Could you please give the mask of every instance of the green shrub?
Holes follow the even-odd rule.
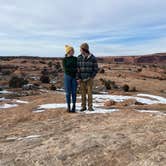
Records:
[[[142,68],[138,68],[137,70],[138,72],[142,72]]]
[[[49,67],[51,68],[53,66],[52,61],[49,61],[48,64]]]
[[[46,62],[42,60],[38,61],[42,64],[46,64]]]
[[[9,87],[12,88],[21,88],[23,85],[28,84],[28,80],[26,80],[22,77],[14,76],[9,80]]]
[[[2,75],[9,75],[13,72],[10,70],[3,70],[2,73]]]
[[[101,74],[105,73],[105,70],[102,68],[100,68],[99,71],[99,73],[103,73]]]
[[[111,84],[110,80],[106,80],[105,83],[105,87],[107,90],[111,90]]]
[[[50,91],[51,90],[55,91],[57,89],[55,85],[52,84],[50,87]]]
[[[50,79],[49,76],[43,75],[40,77],[40,81],[43,83],[50,83]]]
[[[42,75],[48,75],[49,73],[48,69],[44,67],[42,71],[41,72]]]
[[[129,91],[129,87],[126,83],[125,85],[123,85],[122,89],[124,90],[122,91],[128,92]]]
[[[101,78],[100,80],[107,90],[111,90],[111,81],[110,80],[106,80]]]

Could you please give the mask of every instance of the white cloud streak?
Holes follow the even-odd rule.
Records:
[[[76,47],[76,53],[78,54],[79,50],[79,46],[82,42],[86,41],[90,43],[91,49],[96,55],[116,55],[141,54],[155,52],[166,51],[165,47],[166,35],[166,1],[160,0],[139,0],[141,1],[133,0],[90,0],[92,1],[84,0],[85,1],[75,0],[61,1],[55,0],[37,0],[33,1],[31,0],[27,1],[23,0],[0,0],[0,48],[0,55],[21,55],[23,54],[37,56],[63,56],[64,52],[63,48],[65,44],[70,44]]]

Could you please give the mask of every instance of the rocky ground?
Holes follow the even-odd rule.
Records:
[[[72,165],[112,165],[123,165],[139,166],[148,165],[156,166],[160,165],[165,166],[166,164],[166,104],[160,104],[165,102],[166,98],[158,99],[146,96],[142,98],[141,102],[153,101],[151,102],[157,101],[156,104],[137,105],[136,109],[133,105],[120,107],[112,104],[109,108],[104,105],[101,105],[104,94],[98,97],[94,96],[94,103],[99,105],[95,107],[98,112],[92,114],[87,112],[83,113],[78,112],[74,114],[69,114],[63,107],[56,105],[58,103],[63,105],[65,102],[63,92],[50,92],[50,91],[39,95],[20,98],[19,103],[16,100],[11,102],[19,104],[17,107],[1,109],[0,114],[0,165],[5,166],[17,166],[42,165],[47,166]],[[50,108],[50,105],[40,112],[36,112],[40,105],[54,104],[54,107]],[[121,101],[118,94],[116,97],[116,103],[123,103],[127,100]],[[139,110],[144,110],[144,112],[137,111],[139,106]],[[116,108],[119,110],[112,111]],[[135,93],[135,97],[139,97]],[[8,103],[10,101],[2,101]],[[107,110],[107,112],[103,112],[103,110]],[[151,113],[147,111],[151,109]],[[78,104],[80,99],[78,98]]]
[[[52,65],[48,59],[9,59],[1,61],[0,68],[0,166],[71,166],[84,166],[88,165],[93,166],[127,166],[166,166],[166,69],[165,65],[139,64],[117,64],[99,63],[100,70],[94,81],[94,104],[95,112],[87,112],[81,113],[78,111],[80,107],[80,97],[78,93],[77,106],[77,113],[71,114],[66,112],[65,96],[63,90],[63,73],[59,65],[58,60],[54,60]],[[9,88],[9,81],[13,75],[27,79],[30,84],[39,85],[37,89],[15,88]],[[46,67],[48,71],[44,74],[50,76],[50,83],[42,83],[40,79],[42,72]],[[50,90],[52,85],[56,87]]]

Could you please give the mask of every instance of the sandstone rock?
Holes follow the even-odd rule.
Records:
[[[115,101],[111,100],[107,101],[104,103],[105,108],[106,107],[109,107],[115,105],[117,103]]]
[[[124,101],[117,104],[119,106],[127,106],[138,105],[142,105],[144,104],[139,102],[135,99],[126,99],[128,100],[124,100]]]

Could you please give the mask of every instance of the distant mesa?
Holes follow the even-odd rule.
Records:
[[[98,58],[99,62],[104,63],[116,63],[120,64],[121,63],[136,64],[140,64],[142,63],[147,64],[152,64],[150,63],[157,64],[162,63],[162,64],[166,63],[166,53],[158,53],[154,54],[147,55],[129,56],[110,56],[100,57]]]
[[[98,62],[103,63],[114,63],[121,64],[119,63],[136,64],[142,64],[140,63],[147,64],[157,64],[162,63],[162,64],[166,63],[166,53],[156,53],[154,54],[145,55],[127,56],[99,56],[98,58]],[[63,58],[64,57],[48,57],[30,56],[0,56],[0,60],[1,59],[8,61],[14,59],[30,59],[47,60],[59,60]],[[4,65],[3,68],[5,67]]]

